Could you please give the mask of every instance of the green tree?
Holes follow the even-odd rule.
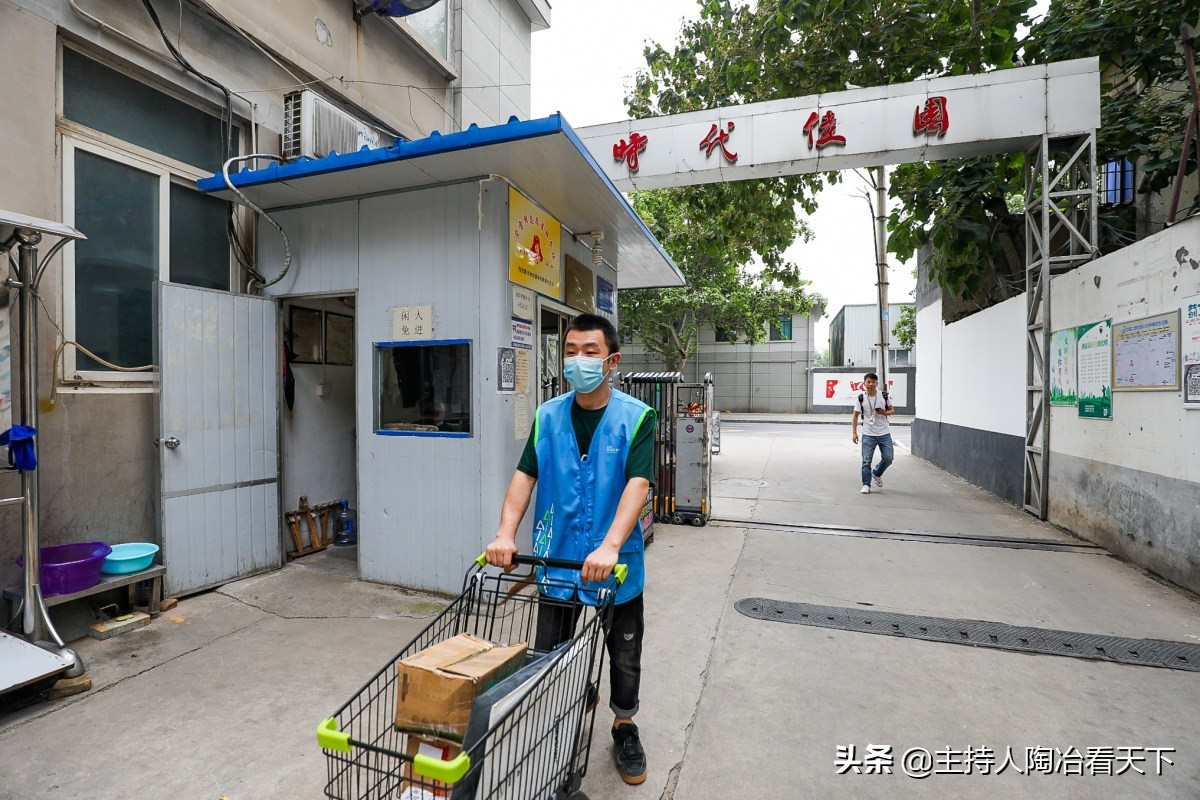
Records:
[[[632,205],[680,268],[689,285],[679,288],[620,291],[619,310],[623,330],[634,333],[648,350],[658,355],[669,370],[681,370],[696,349],[696,330],[703,325],[740,331],[751,345],[765,339],[767,324],[798,311],[806,313],[824,300],[806,290],[798,266],[783,259],[783,251],[797,239],[807,237],[808,231],[786,204],[761,197],[771,190],[742,183],[646,191],[633,194]]]
[[[912,350],[915,345],[916,333],[916,307],[912,305],[906,305],[901,308],[901,312],[898,320],[894,325],[892,331],[893,340],[903,349]]]
[[[848,85],[871,86],[1009,67],[1020,57],[1030,63],[1099,55],[1104,77],[1098,160],[1139,159],[1149,178],[1142,190],[1160,188],[1170,181],[1181,145],[1187,108],[1182,61],[1175,49],[1180,21],[1195,16],[1194,0],[1053,0],[1046,16],[1030,28],[1032,0],[1012,0],[991,4],[975,0],[769,0],[735,5],[729,0],[701,0],[701,19],[685,24],[673,49],[657,44],[645,48],[647,67],[638,74],[626,103],[635,117],[847,89]],[[927,242],[934,246],[930,275],[955,294],[982,306],[1021,291],[1024,249],[1021,213],[1013,201],[1022,193],[1022,154],[905,166],[895,169],[889,192],[899,203],[889,218],[889,252],[906,260]],[[790,189],[771,196],[780,205],[796,199],[810,212],[822,181],[818,175],[779,181]],[[1118,208],[1102,214],[1105,249],[1130,242],[1131,210]]]

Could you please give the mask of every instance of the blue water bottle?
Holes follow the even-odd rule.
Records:
[[[349,508],[347,499],[342,498],[335,522],[335,534],[334,545],[341,547],[357,545],[356,513],[354,509]]]

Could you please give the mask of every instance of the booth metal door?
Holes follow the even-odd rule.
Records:
[[[274,300],[160,282],[157,297],[157,362],[161,371],[156,444],[160,452],[160,526],[167,594],[194,592],[281,565],[278,498],[278,381],[281,352],[278,340],[277,305]]]

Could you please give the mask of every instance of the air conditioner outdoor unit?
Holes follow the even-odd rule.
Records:
[[[373,148],[392,145],[394,137],[350,115],[311,90],[288,93],[284,99],[283,157],[287,159],[302,157],[321,158],[335,151],[341,154],[355,152],[364,146]]]

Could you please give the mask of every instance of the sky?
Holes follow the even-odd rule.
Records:
[[[623,101],[627,85],[644,62],[643,49],[648,39],[669,46],[675,42],[682,20],[700,17],[697,0],[559,0],[553,3],[550,28],[532,35],[531,115],[536,118],[558,111],[574,128],[627,119]],[[860,195],[865,185],[858,176],[847,172],[841,185],[822,191],[817,212],[805,220],[814,233],[811,241],[795,243],[786,256],[801,267],[802,276],[813,283],[809,288],[827,298],[827,314],[817,322],[816,341],[819,350],[827,344],[829,319],[845,304],[876,302],[873,214]],[[889,301],[911,300],[915,285],[912,264],[899,264],[890,258]]]

